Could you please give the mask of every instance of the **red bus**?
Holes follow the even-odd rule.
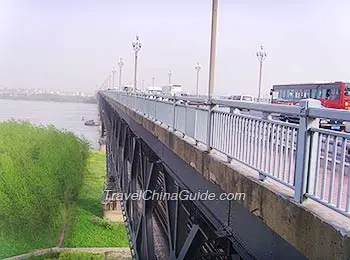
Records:
[[[350,110],[350,84],[342,82],[335,82],[333,83],[302,84],[273,85],[272,91],[272,103],[279,104],[286,104],[295,105],[302,99],[310,98],[317,99],[321,101],[322,106],[329,108],[341,109],[345,109]]]
[[[311,98],[320,100],[323,107],[329,108],[350,110],[350,84],[343,82],[333,82],[331,83],[322,83],[298,84],[274,85],[271,91],[272,100],[270,101],[274,104],[285,104],[294,105],[298,104],[301,99]],[[328,120],[327,124],[323,119],[322,127],[328,128],[336,130],[345,130],[345,125],[341,122],[332,122]],[[281,115],[280,118],[284,121],[296,121],[295,118],[288,117],[288,115]]]

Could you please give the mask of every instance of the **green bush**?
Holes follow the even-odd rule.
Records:
[[[24,246],[30,240],[45,239],[44,234],[53,232],[62,226],[63,219],[69,207],[77,198],[83,182],[84,176],[87,170],[87,160],[89,156],[89,143],[85,140],[76,137],[73,133],[65,131],[59,131],[52,126],[48,127],[40,127],[34,126],[27,122],[19,122],[11,121],[0,124],[0,242],[2,237],[14,236],[18,239],[23,239]]]
[[[109,221],[102,219],[99,223],[99,225],[105,228],[105,229],[109,229],[109,230],[113,229],[113,227],[111,223]]]

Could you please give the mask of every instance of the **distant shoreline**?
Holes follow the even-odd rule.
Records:
[[[33,101],[38,101],[57,102],[78,103],[97,104],[97,100],[96,97],[68,96],[52,96],[48,97],[38,96],[21,96],[17,97],[13,96],[0,96],[0,99],[7,100],[14,100]]]

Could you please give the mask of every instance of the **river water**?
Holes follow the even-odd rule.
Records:
[[[96,104],[72,103],[47,102],[39,101],[6,100],[0,98],[0,121],[6,121],[11,119],[20,120],[26,120],[37,125],[53,125],[59,129],[65,129],[71,131],[77,135],[77,136],[86,138],[91,144],[92,150],[98,150],[99,148],[98,142],[99,136],[97,126],[84,126],[83,116],[85,121],[91,119],[98,120],[98,110]]]

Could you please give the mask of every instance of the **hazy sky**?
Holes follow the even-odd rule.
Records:
[[[182,84],[185,90],[194,93],[196,78],[195,65],[198,60],[202,67],[200,78],[200,93],[207,94],[211,12],[211,0],[60,0],[0,0],[0,87],[21,88],[39,88],[93,92],[97,83],[99,87],[120,57],[124,58],[123,83],[132,83],[134,59],[131,43],[138,33],[143,46],[139,54],[138,81],[145,80],[145,86],[151,84],[154,75],[156,85],[167,84],[168,78],[167,73],[170,68],[173,72],[172,82]],[[258,77],[258,62],[255,52],[262,42],[269,53],[263,68],[263,92],[267,94],[272,84],[323,81],[350,80],[350,1],[295,0],[290,1],[266,0],[219,0],[216,73],[214,94],[227,94],[244,93],[257,95]]]

